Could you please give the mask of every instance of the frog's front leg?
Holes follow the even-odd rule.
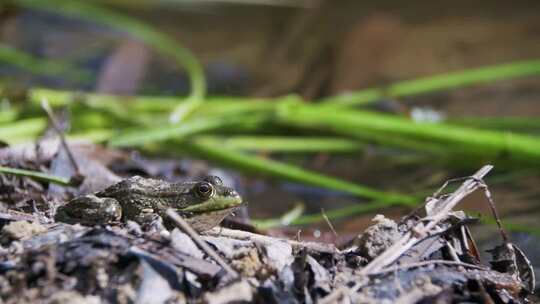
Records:
[[[55,220],[71,224],[79,223],[83,225],[91,226],[101,224],[105,224],[120,220],[122,216],[122,208],[119,202],[113,198],[103,198],[92,195],[88,195],[75,198],[64,205],[58,208],[55,216]]]
[[[159,213],[154,213],[152,209],[143,210],[138,214],[131,219],[132,220],[140,225],[143,231],[148,232],[159,232],[166,229],[165,228],[163,221],[162,215],[158,214]]]

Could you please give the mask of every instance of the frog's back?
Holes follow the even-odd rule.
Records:
[[[189,188],[190,183],[174,184],[161,180],[145,178],[138,176],[134,176],[111,186],[95,195],[102,198],[114,198],[119,202],[123,210],[124,218],[131,219],[137,216],[145,210],[151,210],[157,213],[163,213],[168,207],[173,206],[187,205],[190,199],[184,195],[189,192]]]
[[[153,179],[145,178],[138,176],[134,176],[123,180],[95,194],[100,197],[110,197],[119,199],[127,195],[134,194],[147,194],[151,188],[155,191],[163,189],[163,188],[168,186],[168,184],[162,181]]]

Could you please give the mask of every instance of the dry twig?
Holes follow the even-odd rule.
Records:
[[[306,249],[315,252],[328,253],[332,254],[340,252],[335,246],[328,244],[319,243],[313,242],[304,242],[285,239],[281,239],[248,232],[223,228],[219,229],[214,228],[206,232],[207,234],[212,235],[218,235],[241,240],[248,240],[252,242],[264,245],[266,244],[270,244],[279,240],[288,243],[292,247],[296,249]]]
[[[415,226],[413,227],[391,246],[364,267],[359,274],[363,279],[359,280],[351,287],[345,287],[337,289],[319,303],[332,303],[347,297],[368,282],[368,275],[377,273],[381,271],[396,260],[411,248],[419,241],[429,236],[434,232],[433,229],[442,221],[447,218],[452,209],[465,197],[480,188],[486,185],[482,182],[483,177],[494,167],[490,165],[486,165],[479,170],[473,175],[465,180],[461,186],[456,191],[449,195],[441,198],[438,197],[442,189],[438,190],[433,197],[428,198],[425,204],[432,206],[430,213],[424,218],[419,220]]]
[[[65,150],[69,160],[75,172],[74,176],[71,179],[72,184],[76,186],[80,185],[84,178],[74,157],[68,145],[63,132],[62,131],[58,122],[55,117],[53,112],[47,100],[48,99],[43,98],[41,102],[41,106],[46,113],[48,117],[52,127],[59,137],[62,145]]]
[[[206,242],[202,240],[195,230],[181,217],[172,209],[167,209],[166,213],[175,223],[178,227],[190,237],[200,249],[204,251],[209,256],[219,265],[225,270],[230,277],[234,279],[239,277],[238,273],[233,269],[212,249]]]

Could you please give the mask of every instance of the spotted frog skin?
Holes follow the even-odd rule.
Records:
[[[57,209],[55,220],[68,223],[79,223],[85,225],[92,225],[131,220],[140,223],[144,223],[158,215],[166,219],[165,213],[167,209],[172,208],[185,218],[196,231],[205,231],[217,225],[238,206],[243,202],[240,195],[231,188],[224,186],[220,178],[216,176],[209,176],[197,182],[170,183],[165,181],[134,176],[111,186],[104,190],[96,193],[75,198]]]

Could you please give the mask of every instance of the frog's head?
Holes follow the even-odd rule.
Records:
[[[193,199],[189,205],[179,210],[179,211],[192,213],[196,214],[209,213],[216,211],[226,210],[230,210],[242,204],[242,199],[238,193],[233,189],[224,185],[221,179],[216,176],[208,176],[199,182],[193,183],[189,192]]]

